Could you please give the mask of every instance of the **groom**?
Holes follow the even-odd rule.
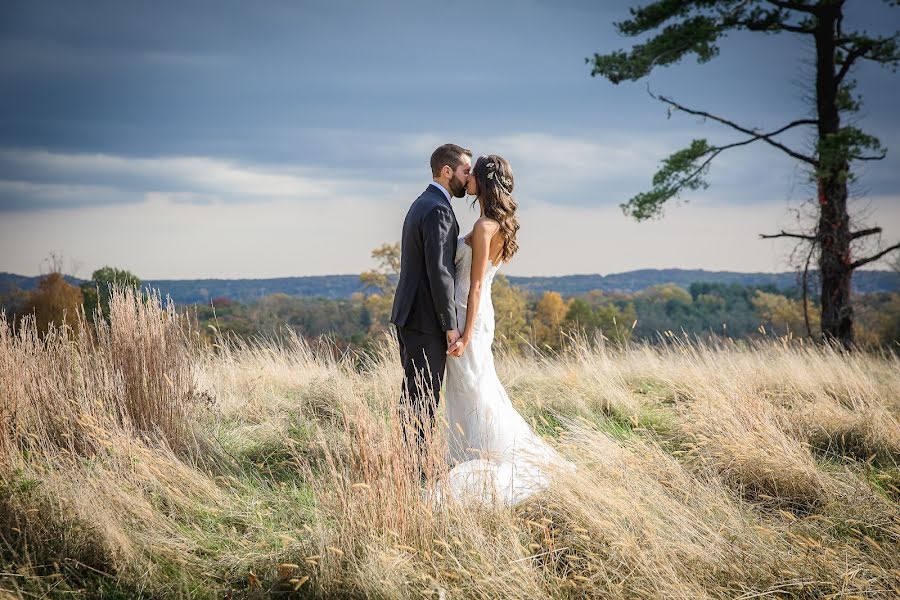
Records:
[[[471,151],[454,144],[444,144],[433,152],[430,163],[433,180],[422,194],[412,203],[403,224],[401,243],[401,268],[390,321],[396,326],[401,358],[405,374],[401,394],[400,411],[404,440],[408,445],[407,428],[410,424],[415,430],[418,455],[423,455],[425,448],[426,427],[431,430],[443,380],[448,347],[453,347],[460,336],[454,301],[455,256],[459,227],[450,202],[453,197],[464,198],[467,178],[471,169]]]

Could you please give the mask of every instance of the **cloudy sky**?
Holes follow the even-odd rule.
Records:
[[[734,33],[721,43],[721,56],[702,66],[690,58],[636,83],[616,85],[591,76],[584,57],[629,46],[632,40],[618,36],[611,23],[627,18],[632,1],[405,2],[321,1],[84,1],[5,0],[0,6],[0,271],[37,275],[50,252],[62,254],[70,271],[83,278],[105,264],[129,269],[143,278],[264,277],[357,273],[372,266],[370,249],[398,238],[405,210],[431,179],[427,161],[434,147],[448,141],[509,158],[516,175],[521,225],[520,252],[505,270],[512,275],[607,274],[642,268],[702,268],[711,270],[778,271],[790,269],[791,241],[760,241],[757,235],[795,227],[811,194],[807,172],[775,149],[754,146],[721,155],[712,166],[709,190],[687,194],[658,221],[637,223],[623,216],[618,204],[648,187],[659,161],[697,136],[719,145],[741,139],[725,128],[667,111],[647,94],[647,88],[755,127],[770,129],[809,115],[813,51],[807,39]],[[864,252],[900,240],[900,75],[863,62],[855,71],[865,103],[858,122],[890,148],[886,160],[862,166],[853,204],[861,225],[881,224],[887,231]],[[869,0],[850,0],[844,27],[887,33],[900,11]],[[463,229],[476,218],[464,200],[453,200]],[[809,150],[808,134],[785,137],[801,150]]]

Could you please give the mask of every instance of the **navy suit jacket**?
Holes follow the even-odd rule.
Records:
[[[439,333],[458,328],[454,297],[455,255],[459,231],[459,226],[449,201],[442,191],[433,185],[429,185],[427,189],[413,202],[404,220],[401,241],[401,269],[392,309],[391,322],[399,326],[427,333]]]

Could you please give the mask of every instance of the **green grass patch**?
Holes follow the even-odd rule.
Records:
[[[655,379],[649,378],[647,379],[637,379],[629,381],[628,383],[633,393],[657,403],[666,405],[676,403],[680,396],[670,387],[665,383]]]
[[[276,482],[297,483],[302,482],[302,476],[297,461],[301,461],[315,465],[320,451],[313,442],[315,425],[307,421],[301,421],[299,416],[295,416],[284,432],[274,433],[261,439],[245,440],[243,444],[237,441],[230,443],[227,449],[230,455],[236,459],[241,472],[253,474],[257,478],[261,477]]]
[[[627,421],[618,420],[606,417],[601,415],[593,420],[597,425],[597,429],[607,434],[616,439],[623,440],[637,436],[631,423]]]
[[[24,473],[21,469],[15,469],[10,476],[0,480],[0,501],[10,499],[15,496],[27,494],[36,489],[41,482],[38,479],[26,477]]]
[[[670,438],[678,430],[676,417],[667,409],[653,406],[643,406],[636,414],[620,409],[614,409],[603,412],[597,411],[570,413],[563,416],[574,418],[579,416],[594,424],[597,430],[605,432],[614,438],[622,440],[637,436],[650,434],[656,437]],[[548,408],[531,406],[527,406],[522,409],[523,416],[540,435],[557,439],[566,428],[564,423],[555,415],[563,414]]]
[[[523,410],[523,416],[537,434],[555,439],[559,439],[561,433],[566,429],[555,413],[543,408],[532,407],[534,408]]]
[[[888,467],[868,466],[864,471],[867,480],[874,489],[887,498],[895,502],[900,502],[900,466]]]

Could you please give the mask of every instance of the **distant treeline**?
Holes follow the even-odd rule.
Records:
[[[652,342],[669,335],[748,337],[782,335],[819,338],[819,299],[816,289],[809,290],[806,313],[803,307],[801,290],[795,285],[782,288],[773,283],[747,285],[721,282],[661,283],[633,292],[594,290],[572,293],[566,289],[580,289],[584,281],[560,290],[544,290],[554,279],[542,279],[534,290],[515,284],[516,279],[499,275],[493,283],[497,343],[515,352],[531,347],[546,351],[559,350],[573,333],[617,344],[627,340]],[[204,302],[178,304],[178,310],[189,316],[206,339],[224,335],[246,338],[277,335],[288,329],[313,340],[324,335],[341,347],[366,347],[390,329],[389,318],[399,261],[396,246],[386,245],[374,252],[382,266],[356,278],[359,289],[345,297],[322,297],[273,293],[245,302],[222,294]],[[57,271],[41,277],[31,289],[13,287],[0,294],[0,307],[13,319],[33,314],[41,331],[46,331],[50,323],[76,325],[75,313],[83,307],[90,318],[108,318],[110,284],[145,288],[148,284],[127,271],[105,266],[77,286]],[[900,341],[900,292],[878,291],[853,296],[857,343],[867,347],[896,346]],[[881,275],[883,282],[886,272],[860,272],[856,277]],[[572,283],[572,278],[554,278]]]
[[[497,276],[493,286],[497,343],[514,350],[524,350],[528,345],[543,350],[559,350],[566,342],[567,336],[576,332],[596,339],[602,337],[613,343],[629,340],[654,342],[667,335],[723,335],[734,338],[783,335],[806,336],[807,330],[799,289],[780,290],[773,286],[748,286],[705,282],[690,284],[687,290],[675,284],[656,285],[636,293],[612,293],[596,290],[571,296],[552,291],[536,294],[513,285],[504,276]],[[358,293],[347,299],[306,298],[275,294],[247,304],[224,298],[216,298],[208,305],[197,305],[189,309],[201,329],[245,337],[276,334],[287,327],[311,339],[325,334],[340,346],[367,346],[389,327],[391,294]],[[869,347],[900,344],[900,293],[877,292],[854,297],[858,343]],[[809,328],[814,338],[819,335],[818,297],[809,298]]]
[[[797,272],[770,273],[742,273],[736,272],[675,269],[646,269],[607,275],[572,275],[552,277],[508,277],[509,283],[523,290],[536,294],[552,290],[569,297],[594,291],[636,293],[656,285],[669,283],[678,285],[686,290],[695,282],[704,282],[750,286],[774,286],[776,290],[786,291],[798,286]],[[274,294],[335,299],[348,299],[354,294],[366,291],[359,275],[332,275],[326,276],[292,277],[265,279],[144,280],[143,285],[160,291],[163,296],[168,295],[178,304],[207,304],[212,298],[224,298],[243,303],[249,303]],[[854,293],[895,292],[900,291],[900,272],[878,270],[866,271],[860,270],[854,274],[852,284]],[[16,288],[27,291],[35,287],[41,277],[30,277],[0,272],[0,296]],[[65,276],[66,281],[79,287],[86,280]],[[818,272],[811,270],[808,278],[811,285],[818,281]]]

